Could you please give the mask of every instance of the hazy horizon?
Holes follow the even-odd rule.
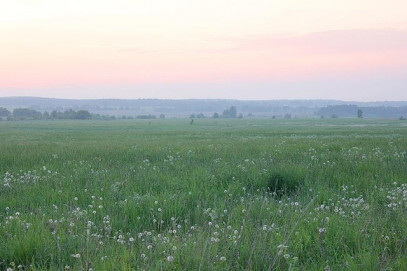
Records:
[[[407,101],[407,18],[407,2],[400,0],[389,1],[377,0],[373,3],[367,0],[321,2],[317,0],[302,2],[294,0],[260,0],[249,4],[244,1],[221,0],[216,2],[179,0],[173,1],[140,1],[120,0],[113,2],[107,0],[71,1],[57,2],[49,0],[17,0],[3,4],[0,13],[1,48],[0,55],[0,97],[22,96],[87,99],[220,99],[263,100],[288,99],[329,99],[349,101]]]
[[[330,99],[317,98],[315,99],[281,99],[249,99],[227,98],[156,98],[152,97],[142,98],[85,98],[63,98],[44,96],[27,96],[22,95],[18,96],[0,96],[0,99],[40,99],[73,100],[107,100],[158,100],[177,100],[181,101],[190,100],[202,100],[215,101],[217,100],[249,102],[274,101],[331,101],[335,101],[347,103],[353,103],[351,102],[360,103],[376,103],[396,102],[407,103],[407,100],[368,100],[364,101],[360,100],[352,100]]]

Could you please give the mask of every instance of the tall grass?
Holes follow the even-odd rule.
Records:
[[[31,270],[226,270],[377,270],[381,269],[406,270],[407,223],[407,127],[400,121],[343,120],[212,120],[196,120],[192,126],[188,120],[119,121],[4,122],[0,123],[0,269]]]

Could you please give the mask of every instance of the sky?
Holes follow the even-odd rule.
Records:
[[[31,96],[65,98],[164,98],[169,99],[210,98],[259,100],[266,99],[335,99],[355,101],[407,100],[407,0],[255,0],[251,1],[235,0],[79,0],[0,0],[0,96]]]

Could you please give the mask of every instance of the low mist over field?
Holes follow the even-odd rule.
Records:
[[[344,117],[347,118],[358,117],[358,110],[363,111],[363,117],[372,118],[393,118],[407,117],[407,101],[359,102],[332,100],[261,100],[257,101],[239,100],[224,100],[220,99],[204,100],[189,99],[179,100],[145,99],[130,100],[122,99],[99,99],[89,100],[67,99],[36,98],[34,97],[9,97],[7,98],[0,98],[0,107],[6,108],[11,114],[14,109],[19,108],[25,108],[38,111],[42,113],[55,111],[62,112],[73,110],[85,110],[91,113],[119,118],[135,118],[138,116],[150,116],[172,118],[183,118],[187,117],[196,118],[213,118],[215,113],[221,116],[223,112],[231,107],[236,107],[236,115],[233,117],[250,118],[283,118],[288,116],[292,118]]]

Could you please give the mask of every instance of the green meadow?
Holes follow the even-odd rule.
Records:
[[[76,121],[52,121],[0,122],[0,270],[407,270],[407,122],[396,120],[341,119],[296,119],[290,120],[256,119],[196,119],[191,126],[189,119],[179,120]]]

